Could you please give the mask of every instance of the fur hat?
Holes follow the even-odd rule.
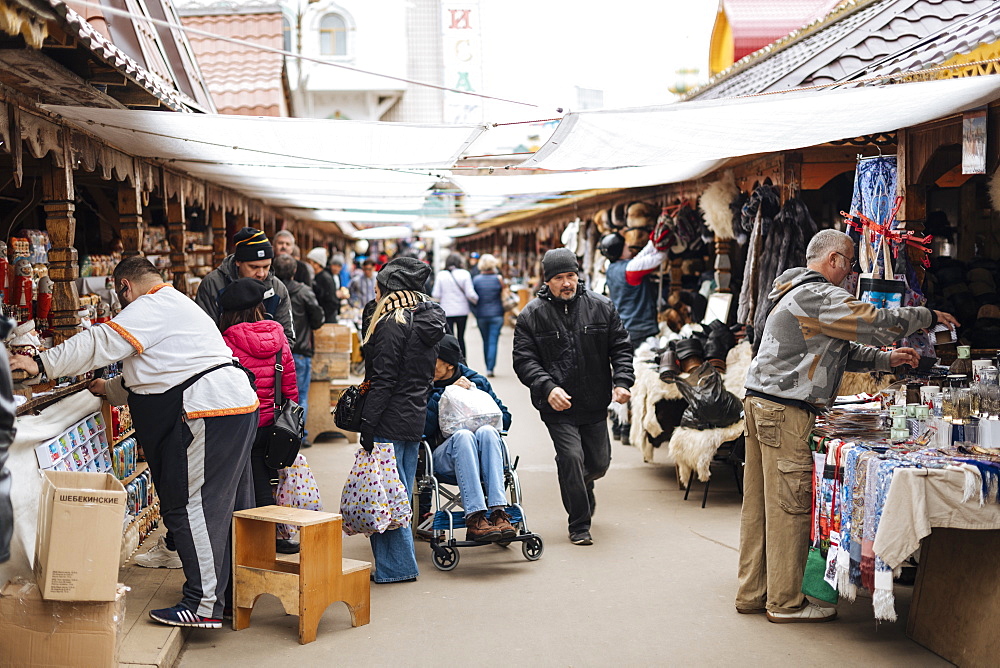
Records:
[[[262,281],[252,278],[241,278],[228,285],[221,293],[218,298],[218,302],[222,311],[241,311],[249,309],[261,303],[268,288]]]
[[[274,258],[273,247],[264,232],[250,227],[243,227],[234,237],[234,252],[235,260],[239,262],[249,262]]]
[[[320,266],[324,268],[327,266],[328,258],[328,254],[327,250],[321,247],[315,247],[307,253],[306,257]]]
[[[415,258],[409,257],[398,257],[384,265],[382,270],[378,272],[376,280],[381,289],[383,294],[396,291],[404,291],[424,292],[426,283],[431,273],[431,268],[426,264]]]
[[[544,255],[542,261],[543,274],[546,282],[550,280],[555,276],[562,273],[574,272],[578,273],[580,269],[576,256],[573,252],[566,248],[550,249]]]

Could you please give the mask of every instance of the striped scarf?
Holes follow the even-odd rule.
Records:
[[[402,324],[405,320],[404,310],[412,308],[427,300],[427,296],[421,293],[413,291],[394,291],[382,297],[377,304],[363,341],[364,344],[370,339],[378,322],[395,314],[397,321]]]

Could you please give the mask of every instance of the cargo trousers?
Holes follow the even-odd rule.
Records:
[[[765,610],[772,612],[795,612],[807,604],[801,591],[809,544],[812,501],[812,456],[808,442],[816,417],[807,410],[748,395],[744,400],[746,432],[746,459],[744,475],[744,494],[740,530],[739,587],[736,599],[736,608],[744,613]]]

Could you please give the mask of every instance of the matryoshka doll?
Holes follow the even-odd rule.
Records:
[[[111,318],[111,308],[108,303],[101,300],[97,308],[97,316],[95,322],[97,324],[109,322]]]
[[[11,281],[11,268],[7,257],[8,249],[6,242],[0,241],[0,289],[3,295],[3,302],[12,306],[15,302]]]
[[[14,288],[15,296],[15,304],[19,310],[18,321],[25,322],[33,318],[32,308],[34,295],[34,288],[32,278],[32,264],[28,258],[24,257],[18,259],[15,265],[15,284]]]
[[[36,319],[39,331],[51,328],[50,318],[53,298],[52,295],[53,282],[48,276],[44,276],[39,280],[38,287],[38,293],[36,301]]]

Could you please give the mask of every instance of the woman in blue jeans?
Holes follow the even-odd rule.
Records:
[[[493,377],[497,354],[498,341],[503,323],[503,293],[506,288],[502,275],[498,271],[499,261],[492,254],[484,254],[480,259],[478,266],[481,272],[473,278],[473,287],[479,296],[475,311],[478,325],[483,341],[485,363],[488,377]]]
[[[428,401],[425,428],[425,438],[434,449],[432,454],[435,473],[454,478],[458,483],[466,520],[467,540],[487,542],[510,540],[516,536],[516,531],[505,511],[507,504],[504,486],[503,459],[499,432],[494,426],[481,426],[474,432],[462,428],[446,439],[439,426],[439,402],[446,388],[452,385],[468,390],[474,388],[484,391],[495,401],[502,414],[502,430],[508,430],[512,419],[509,411],[495,394],[488,380],[463,364],[459,343],[455,337],[447,334],[440,343],[434,378],[434,388]]]
[[[444,335],[446,323],[444,310],[421,291],[431,272],[430,267],[414,258],[403,257],[393,260],[385,265],[376,278],[376,301],[373,314],[363,327],[363,347],[367,380],[371,384],[363,406],[360,438],[362,447],[371,452],[376,442],[391,444],[400,476],[411,500],[418,453],[427,404],[428,390],[434,375],[437,345]],[[410,527],[403,527],[370,536],[375,565],[373,580],[377,583],[403,582],[416,580],[418,570]]]

